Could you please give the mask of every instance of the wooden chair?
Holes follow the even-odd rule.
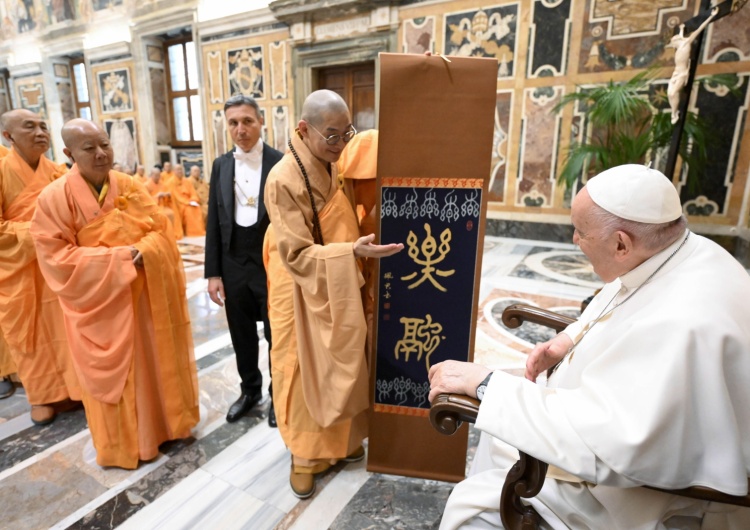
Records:
[[[532,498],[540,492],[544,483],[548,465],[537,459],[519,451],[520,459],[511,469],[507,476],[502,490],[500,502],[500,514],[504,527],[509,530],[536,530],[540,527],[541,518],[532,506],[523,503],[522,499]],[[455,433],[462,422],[475,423],[479,408],[479,401],[468,396],[455,394],[439,394],[432,404],[430,412],[430,420],[435,429],[442,434],[449,435]],[[508,328],[516,328],[525,322],[536,323],[553,329],[559,332],[576,320],[544,309],[523,304],[515,304],[506,308],[502,315],[502,321]],[[701,500],[746,507],[750,507],[750,494],[743,496],[735,496],[704,487],[694,487],[678,490],[666,490],[648,486],[643,486],[654,490]],[[750,477],[747,483],[750,490]]]

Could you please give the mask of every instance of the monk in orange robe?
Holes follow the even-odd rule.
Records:
[[[9,397],[15,392],[15,387],[9,376],[17,371],[15,364],[12,359],[9,347],[4,339],[2,335],[2,331],[0,328],[0,400]],[[9,150],[0,143],[0,159],[8,154]]]
[[[206,221],[208,210],[209,186],[202,177],[201,172],[201,168],[195,165],[190,168],[189,179],[196,191],[199,201],[204,222]]]
[[[315,489],[314,475],[323,472],[339,460],[355,461],[364,457],[363,440],[367,435],[367,411],[369,404],[369,379],[365,354],[367,328],[362,299],[361,258],[378,258],[391,255],[403,249],[403,244],[373,245],[374,233],[360,238],[352,180],[338,179],[336,164],[346,144],[355,134],[348,109],[343,99],[331,90],[313,92],[305,101],[297,131],[290,141],[290,150],[270,172],[265,189],[265,201],[271,221],[264,243],[264,260],[268,277],[269,315],[274,341],[271,353],[274,404],[280,433],[292,455],[290,482],[293,493],[300,498],[310,497]]]
[[[80,400],[80,391],[70,359],[61,309],[57,298],[44,281],[29,229],[39,193],[68,169],[64,165],[56,164],[46,158],[43,153],[49,148],[50,135],[46,124],[40,116],[24,109],[4,113],[1,118],[4,137],[12,143],[11,151],[0,160],[0,328],[32,408],[31,419],[36,425],[43,425],[55,420],[56,408],[70,408],[70,399]],[[12,369],[12,365],[5,359],[3,372]]]
[[[80,378],[85,410],[99,465],[134,469],[141,460],[154,459],[164,441],[187,437],[199,419],[196,371],[182,262],[168,222],[144,187],[127,175],[111,171],[113,151],[106,133],[93,122],[75,118],[63,127],[64,152],[76,163],[66,175],[46,188],[39,197],[31,231],[45,279],[60,299],[73,361]]]
[[[183,166],[178,164],[174,166],[174,176],[167,185],[171,193],[173,203],[176,205],[176,213],[180,216],[176,219],[176,223],[181,221],[184,233],[186,237],[205,236],[205,225],[200,206],[200,200],[194,187],[190,180],[185,177]]]
[[[138,164],[136,168],[136,171],[134,175],[133,175],[139,183],[145,185],[147,180],[147,177],[145,173],[145,168],[142,164]]]
[[[161,178],[161,174],[159,169],[155,167],[151,171],[150,177],[146,179],[145,187],[160,207],[161,212],[167,217],[172,225],[173,232],[177,240],[182,239],[184,235],[181,222],[176,223],[176,220],[179,219],[179,214],[175,205],[171,197],[171,193]]]
[[[171,182],[175,175],[172,169],[172,166],[170,162],[165,162],[163,165],[163,169],[161,172],[161,179],[164,185],[169,185]]]

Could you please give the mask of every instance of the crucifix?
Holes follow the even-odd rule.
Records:
[[[675,34],[670,41],[669,46],[675,47],[675,69],[669,83],[668,90],[668,99],[672,112],[673,133],[667,160],[665,173],[670,179],[674,174],[686,118],[691,92],[704,35],[703,30],[711,23],[735,12],[741,8],[749,0],[726,0],[712,7],[711,0],[701,0],[701,11],[699,15],[688,20],[675,29]]]

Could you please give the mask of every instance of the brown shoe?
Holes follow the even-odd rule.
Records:
[[[296,473],[294,470],[293,464],[290,474],[290,485],[293,493],[297,498],[306,499],[312,496],[315,491],[315,483],[314,474],[310,473]]]
[[[342,459],[343,462],[349,463],[361,461],[365,456],[365,449],[361,444],[358,448],[349,455]]]
[[[83,406],[81,401],[75,401],[67,398],[64,400],[49,405],[54,407],[56,413],[68,412],[79,409]]]
[[[32,422],[36,425],[41,426],[49,424],[55,419],[56,415],[54,407],[47,405],[32,405],[31,413],[30,414]]]

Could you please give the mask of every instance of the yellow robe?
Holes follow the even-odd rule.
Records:
[[[200,202],[198,195],[190,180],[186,178],[182,178],[174,177],[167,185],[172,195],[172,200],[175,205],[181,221],[185,236],[190,237],[201,236],[205,235],[205,226],[202,213],[200,208],[189,204],[191,201]]]
[[[326,461],[333,462],[352,453],[367,435],[368,378],[365,352],[366,326],[360,290],[364,282],[359,265],[353,254],[352,244],[358,237],[358,225],[352,201],[353,193],[350,181],[339,186],[335,166],[333,178],[299,139],[295,136],[292,140],[309,176],[319,214],[325,245],[314,244],[312,233],[312,211],[302,175],[292,155],[288,152],[270,173],[265,189],[265,202],[271,222],[264,244],[264,258],[269,280],[269,317],[273,336],[272,361],[273,397],[280,434],[291,451],[295,465],[310,466]]]
[[[39,198],[31,229],[44,276],[51,288],[60,297],[73,362],[80,378],[86,413],[99,465],[134,469],[140,461],[157,457],[159,445],[165,441],[189,436],[198,419],[197,377],[182,263],[170,226],[147,191],[130,176],[112,171],[109,175],[109,190],[99,203],[75,165],[68,174],[45,189]],[[143,268],[136,267],[132,262],[130,246],[136,247],[143,255]]]
[[[44,282],[29,229],[38,196],[43,189],[66,171],[65,167],[54,163],[42,156],[35,172],[13,148],[0,162],[0,328],[19,376],[24,385],[29,403],[35,405],[52,403],[70,398],[80,400],[80,391],[70,359],[61,309],[57,298]],[[0,354],[0,375],[7,375],[14,366]]]

